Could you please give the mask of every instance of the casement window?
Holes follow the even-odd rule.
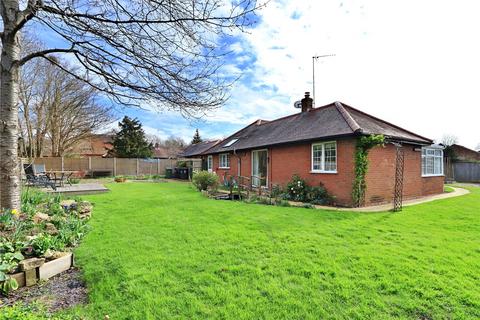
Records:
[[[441,176],[444,174],[443,169],[443,150],[438,148],[422,147],[422,177],[437,176]]]
[[[219,167],[222,168],[230,168],[229,155],[230,154],[220,154],[219,157],[220,161]]]
[[[312,144],[311,155],[311,172],[318,173],[337,173],[337,151],[336,142],[334,141],[332,142],[316,143]]]

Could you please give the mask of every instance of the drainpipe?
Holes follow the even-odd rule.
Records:
[[[272,181],[272,151],[273,149],[269,148],[271,149],[266,149],[268,150],[267,153],[268,157],[267,158],[267,168],[269,168],[268,172],[268,176],[270,176],[268,180],[267,187],[268,188],[270,184],[270,188],[269,188],[271,191]]]
[[[234,147],[233,151],[233,155],[237,157],[237,174],[240,178],[241,174],[241,157],[236,153],[236,149]]]

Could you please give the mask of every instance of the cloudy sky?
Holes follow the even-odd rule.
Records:
[[[259,12],[259,22],[249,33],[238,36],[230,44],[233,53],[225,62],[232,75],[241,73],[242,77],[231,90],[232,98],[220,109],[212,112],[200,121],[187,120],[174,113],[157,113],[125,109],[122,113],[140,118],[148,132],[164,137],[175,135],[190,140],[196,127],[204,138],[216,138],[226,136],[257,119],[271,119],[297,112],[293,107],[294,102],[302,98],[304,92],[312,90],[312,55],[335,54],[335,57],[320,59],[316,64],[316,107],[335,101],[340,101],[427,137],[440,140],[445,133],[457,136],[460,144],[473,148],[480,144],[480,131],[477,126],[480,121],[480,18],[480,2],[463,0],[447,1],[438,0],[366,1],[272,0],[267,7]]]

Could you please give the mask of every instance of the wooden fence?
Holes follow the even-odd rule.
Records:
[[[185,161],[189,167],[192,167],[194,171],[202,169],[202,159],[147,159],[125,158],[103,158],[95,157],[77,158],[55,157],[45,157],[43,158],[37,158],[31,161],[27,159],[22,159],[22,163],[27,163],[44,164],[47,171],[76,171],[83,172],[87,174],[98,171],[110,172],[113,176],[122,175],[165,175],[166,168],[173,168],[177,166],[179,162]]]
[[[462,182],[480,182],[480,163],[476,162],[454,162],[453,165],[453,177],[455,181]]]

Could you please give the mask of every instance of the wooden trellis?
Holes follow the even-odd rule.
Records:
[[[394,203],[393,212],[397,212],[402,210],[403,200],[403,191],[404,169],[404,150],[401,144],[395,143],[394,144],[396,147],[396,157],[395,178],[394,199]]]

